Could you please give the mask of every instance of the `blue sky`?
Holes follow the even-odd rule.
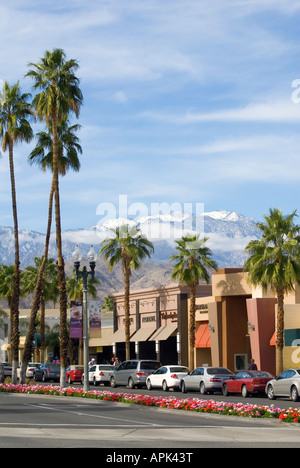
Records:
[[[150,208],[153,203],[204,204],[204,211],[223,209],[260,220],[270,207],[280,207],[285,214],[299,208],[300,175],[300,80],[300,44],[299,40],[300,0],[126,0],[55,0],[48,2],[37,0],[13,0],[0,3],[0,80],[15,84],[19,79],[23,92],[31,91],[31,80],[24,77],[30,62],[37,62],[45,51],[58,47],[64,49],[68,58],[77,58],[84,101],[78,122],[82,127],[78,135],[83,149],[81,173],[68,173],[61,181],[62,229],[92,226],[98,222],[97,207],[105,202],[118,206],[119,195],[127,195],[128,204],[140,203]],[[15,161],[19,222],[20,227],[45,232],[51,175],[43,173],[26,162],[33,143],[15,147]],[[0,225],[12,226],[8,155],[2,152],[0,163]]]

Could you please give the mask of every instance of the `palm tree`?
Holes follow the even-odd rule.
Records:
[[[19,306],[20,270],[18,226],[17,204],[14,168],[14,145],[19,142],[30,142],[33,137],[33,132],[28,120],[34,116],[31,106],[28,102],[30,94],[26,93],[22,94],[20,89],[19,82],[11,87],[5,81],[2,92],[0,92],[0,136],[2,139],[2,149],[4,152],[8,149],[11,185],[12,206],[14,225],[15,259],[15,267],[13,283],[13,292],[11,300],[10,312],[11,316],[11,341],[12,363],[12,382],[16,384],[17,380],[18,353],[19,345]]]
[[[200,281],[204,281],[208,284],[210,281],[210,275],[207,269],[209,268],[215,270],[218,268],[216,264],[211,258],[212,252],[205,244],[209,238],[200,238],[200,234],[188,234],[181,237],[181,239],[176,241],[176,249],[178,253],[173,255],[170,260],[170,262],[175,262],[172,273],[172,279],[188,286],[190,291],[189,331],[189,367],[192,369],[194,365],[195,329],[196,329],[196,288]]]
[[[58,169],[59,175],[64,176],[69,169],[78,172],[80,168],[80,161],[77,153],[82,153],[82,149],[78,141],[78,137],[74,133],[81,127],[78,125],[69,126],[69,121],[67,117],[63,117],[57,128],[59,142],[59,154]],[[21,372],[21,382],[26,375],[26,370],[32,351],[32,346],[35,320],[39,307],[39,302],[43,300],[42,292],[43,276],[47,263],[51,229],[53,205],[54,187],[54,178],[53,176],[49,199],[48,220],[47,230],[45,244],[44,259],[40,265],[39,274],[37,278],[34,299],[31,312],[31,326],[30,331],[26,339]],[[53,149],[52,126],[50,121],[48,127],[48,131],[39,132],[36,136],[37,140],[37,144],[29,156],[29,161],[31,164],[35,163],[44,171],[49,168],[53,173]],[[42,357],[45,349],[45,341],[43,333],[40,340],[42,340],[41,349]],[[42,314],[42,320],[44,319]]]
[[[68,343],[67,328],[67,305],[66,282],[62,246],[60,204],[59,183],[59,142],[58,127],[62,120],[68,116],[72,111],[78,118],[83,99],[79,84],[79,80],[75,74],[78,68],[78,63],[75,59],[66,60],[66,53],[61,49],[54,49],[52,52],[46,51],[43,58],[37,64],[31,63],[28,65],[33,68],[25,75],[33,78],[34,82],[33,88],[41,91],[33,98],[33,103],[40,120],[45,120],[47,125],[51,122],[53,143],[52,145],[53,157],[52,165],[55,203],[56,236],[57,254],[57,263],[59,283],[60,325],[60,349],[61,371],[61,385],[64,385],[67,362],[67,347]]]
[[[261,232],[261,240],[251,240],[245,249],[249,256],[245,263],[244,268],[248,273],[249,281],[256,286],[261,286],[265,291],[269,287],[276,293],[278,306],[277,313],[276,338],[276,374],[278,375],[282,372],[283,368],[284,326],[284,297],[285,293],[294,289],[294,283],[300,284],[300,226],[294,224],[294,219],[296,215],[296,211],[288,215],[284,216],[280,209],[270,209],[269,216],[264,215],[265,223],[258,223],[257,226]]]
[[[125,290],[124,298],[125,318],[125,336],[126,360],[130,359],[130,312],[129,308],[130,288],[130,282],[131,270],[139,268],[143,259],[151,256],[151,251],[154,252],[153,244],[144,236],[142,235],[140,230],[134,227],[130,229],[128,225],[124,225],[112,230],[115,236],[112,238],[107,238],[101,243],[102,247],[100,251],[100,255],[103,255],[105,260],[109,260],[109,268],[112,269],[117,263],[121,262],[122,266]]]
[[[67,171],[71,169],[77,173],[80,169],[80,161],[78,155],[83,153],[79,140],[75,133],[80,130],[81,126],[77,124],[69,126],[69,120],[68,115],[62,118],[57,127],[58,139],[58,173],[62,176],[66,175]],[[30,164],[36,163],[43,171],[50,169],[53,173],[53,146],[52,125],[51,120],[47,126],[47,131],[43,131],[36,134],[37,144],[30,154],[29,159]]]

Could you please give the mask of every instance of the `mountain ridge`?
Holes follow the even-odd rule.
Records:
[[[203,232],[204,236],[208,238],[207,244],[212,251],[215,260],[226,264],[221,266],[242,266],[246,258],[244,250],[248,242],[252,239],[259,238],[259,233],[256,225],[257,221],[237,213],[224,210],[216,210],[196,216],[188,213],[178,212],[138,218],[136,220],[117,218],[85,228],[71,229],[62,231],[63,248],[65,261],[71,260],[76,244],[82,249],[83,257],[87,255],[90,245],[94,245],[95,250],[105,238],[111,236],[111,229],[128,223],[130,227],[136,226],[152,241],[155,247],[155,252],[149,261],[153,263],[166,263],[173,253],[176,239],[187,233]],[[42,256],[44,251],[45,234],[36,231],[19,228],[20,258],[22,268],[34,263],[34,258]],[[0,263],[9,264],[14,262],[14,244],[13,227],[0,226]],[[51,233],[49,257],[56,258],[55,233]]]
[[[93,245],[97,253],[100,249],[100,243],[104,238],[112,236],[109,229],[118,227],[126,222],[132,227],[137,226],[151,240],[154,244],[155,252],[151,258],[141,264],[140,269],[132,272],[131,283],[131,289],[137,289],[164,286],[171,283],[172,265],[169,261],[174,252],[175,242],[182,234],[196,232],[199,227],[208,239],[207,243],[219,268],[232,267],[242,267],[246,258],[245,247],[251,239],[259,238],[259,233],[256,225],[257,221],[234,212],[222,210],[216,210],[196,217],[192,214],[179,212],[126,220],[117,218],[85,228],[72,229],[63,231],[62,236],[63,248],[67,277],[72,277],[73,267],[72,254],[77,244],[83,255],[82,265],[88,265],[86,258],[91,245]],[[97,288],[98,298],[102,299],[108,295],[123,290],[123,277],[121,265],[117,265],[111,272],[102,258],[98,258],[96,264],[96,278],[100,281]],[[31,231],[27,229],[19,229],[20,252],[21,268],[34,264],[34,257],[41,257],[44,253],[44,247],[45,235],[36,231]],[[14,262],[14,239],[13,228],[5,226],[0,226],[0,263],[7,265]],[[49,258],[56,258],[56,248],[55,233],[52,232],[49,251]],[[30,305],[30,298],[21,299],[22,306],[26,308]]]

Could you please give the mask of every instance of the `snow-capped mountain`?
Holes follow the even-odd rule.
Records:
[[[190,213],[176,212],[146,216],[132,220],[122,218],[109,220],[84,229],[67,230],[62,233],[64,256],[66,261],[70,260],[75,247],[78,243],[84,257],[92,244],[97,252],[101,241],[112,236],[111,229],[128,224],[130,228],[136,226],[154,243],[155,253],[149,260],[153,263],[168,263],[171,256],[174,252],[175,240],[187,233],[200,232],[209,238],[207,244],[213,252],[214,258],[220,268],[229,267],[241,267],[245,260],[244,248],[250,240],[260,237],[254,219],[245,217],[237,213],[220,210],[200,214],[196,216]],[[35,257],[39,257],[43,255],[45,235],[34,231],[19,229],[21,268],[33,263]],[[13,229],[9,227],[0,227],[0,263],[9,264],[14,262],[14,242]],[[55,234],[52,234],[49,255],[56,258]]]

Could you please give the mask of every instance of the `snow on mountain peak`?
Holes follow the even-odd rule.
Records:
[[[203,213],[204,216],[207,216],[216,220],[231,221],[235,222],[243,218],[244,217],[235,212],[231,212],[224,210],[215,210],[217,211],[207,212]]]

